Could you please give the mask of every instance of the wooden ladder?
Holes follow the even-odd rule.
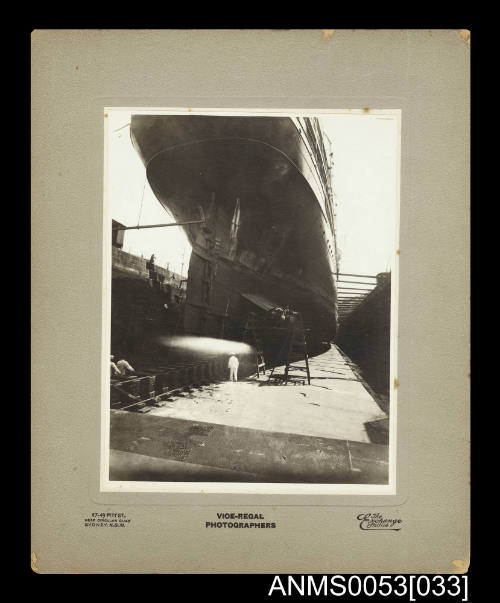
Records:
[[[265,375],[266,368],[263,347],[263,343],[258,329],[259,327],[257,316],[252,312],[250,312],[247,317],[244,330],[242,341],[250,344],[254,346],[256,350],[255,360],[257,376],[259,379],[261,371]]]
[[[290,369],[295,370],[305,371],[307,376],[307,381],[310,386],[310,373],[308,359],[306,336],[301,315],[296,312],[290,319],[286,336],[282,347],[275,363],[269,377],[269,382],[273,376],[276,366],[282,357],[285,361],[284,385],[288,384]],[[297,361],[297,357],[303,358],[306,366],[301,366],[291,363]]]

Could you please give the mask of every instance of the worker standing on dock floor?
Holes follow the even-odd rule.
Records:
[[[228,363],[229,373],[229,380],[232,381],[237,381],[238,379],[238,373],[239,361],[237,357],[233,354],[232,354],[229,359]]]

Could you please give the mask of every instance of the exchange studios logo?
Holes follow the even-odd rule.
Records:
[[[358,514],[357,519],[360,523],[360,529],[365,530],[388,530],[399,531],[401,528],[400,524],[402,523],[402,519],[393,519],[385,518],[379,513],[367,513],[365,514]]]

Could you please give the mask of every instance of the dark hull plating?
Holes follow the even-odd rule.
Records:
[[[184,326],[185,332],[216,337],[239,338],[248,308],[241,294],[258,294],[281,306],[287,305],[301,312],[313,338],[318,340],[332,339],[336,333],[337,315],[335,276],[336,266],[332,211],[325,185],[310,145],[297,122],[289,118],[133,115],[131,126],[132,141],[146,167],[148,181],[158,199],[178,221],[196,220],[202,207],[205,224],[188,225],[184,227],[193,250],[190,260]]]

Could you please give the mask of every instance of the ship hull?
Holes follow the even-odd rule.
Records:
[[[184,329],[188,333],[228,338],[239,337],[248,307],[246,294],[257,295],[276,305],[287,305],[303,314],[306,326],[315,340],[331,340],[335,336],[337,320],[334,241],[326,210],[321,182],[300,131],[289,118],[256,118],[181,116],[141,116],[132,117],[131,132],[132,140],[146,167],[148,180],[158,200],[179,222],[196,220],[202,211],[205,223],[183,226],[193,249],[189,267]]]

